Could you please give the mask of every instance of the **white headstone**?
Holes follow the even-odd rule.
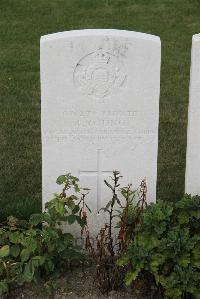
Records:
[[[148,188],[147,201],[156,201],[157,160],[159,107],[160,67],[161,46],[159,37],[141,33],[121,30],[80,30],[47,35],[41,38],[41,73],[42,119],[42,143],[43,203],[51,199],[53,193],[58,190],[55,181],[59,175],[69,172],[80,178],[81,185],[92,188],[87,202],[92,209],[93,213],[89,220],[94,231],[102,224],[102,215],[96,212],[110,200],[110,193],[102,181],[111,175],[113,170],[119,170],[123,176],[123,184],[132,183],[134,188],[138,187],[142,179],[146,177]]]
[[[200,194],[200,34],[193,35],[192,43],[191,62],[190,79],[189,102],[188,124],[187,147],[186,167],[185,188],[185,192],[193,195]]]

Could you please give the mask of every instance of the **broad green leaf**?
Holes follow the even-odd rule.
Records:
[[[0,248],[0,258],[3,258],[8,256],[10,252],[10,248],[9,245],[6,245]]]
[[[64,204],[58,200],[57,199],[55,206],[56,211],[61,215],[63,215],[65,210],[64,208]]]
[[[154,273],[156,273],[158,271],[159,267],[159,266],[164,265],[162,264],[166,261],[166,257],[165,254],[154,254],[152,257],[150,264],[150,270]]]
[[[67,206],[72,210],[74,209],[75,205],[74,201],[70,198],[67,202]]]
[[[74,176],[70,175],[69,178],[70,179],[75,182],[78,182],[79,180],[80,179]]]
[[[158,238],[155,238],[157,237],[149,234],[143,233],[138,236],[138,244],[143,247],[147,249],[151,249],[158,246],[159,242]]]
[[[31,258],[32,265],[35,267],[38,267],[43,265],[45,261],[45,258],[42,256],[35,256]]]
[[[187,212],[183,211],[181,211],[177,216],[180,223],[181,224],[187,224],[189,221],[189,217]]]
[[[199,259],[197,260],[192,260],[193,264],[193,266],[199,269],[200,269],[200,260]]]
[[[71,195],[69,198],[71,201],[78,200],[78,197],[74,195]]]
[[[17,257],[19,255],[20,251],[20,246],[17,244],[15,244],[11,246],[10,249],[10,253],[13,257]]]
[[[180,257],[178,260],[179,265],[183,267],[187,267],[191,262],[190,254],[185,254],[185,255]]]
[[[127,285],[130,285],[137,277],[140,271],[141,270],[136,270],[134,271],[130,271],[126,274],[125,281]]]
[[[81,227],[85,227],[84,226],[86,223],[82,220],[80,216],[76,215],[75,214],[76,220]]]
[[[20,254],[21,260],[23,263],[27,261],[30,257],[30,251],[27,249],[23,249]]]
[[[38,244],[37,243],[37,238],[34,237],[36,236],[27,236],[26,238],[25,236],[21,242],[22,245],[31,252],[34,252],[37,248]]]
[[[117,264],[118,266],[122,266],[126,265],[129,261],[128,257],[124,256],[121,257],[121,258],[117,260]]]
[[[80,189],[78,185],[76,183],[74,186],[74,191],[76,192],[80,192]]]
[[[75,206],[72,211],[73,214],[76,214],[80,209],[79,205],[75,205]]]
[[[64,175],[62,175],[58,177],[56,181],[57,184],[59,185],[63,184],[66,180],[66,176]]]
[[[196,210],[198,211],[191,211],[189,212],[191,216],[192,216],[197,219],[200,219],[200,210]]]
[[[67,218],[67,220],[69,224],[73,224],[77,219],[76,220],[76,215],[69,215]]]
[[[21,238],[23,237],[23,233],[18,232],[20,231],[14,231],[16,232],[12,232],[9,234],[9,238],[10,242],[16,244],[21,242]]]
[[[30,216],[29,223],[33,225],[37,225],[42,222],[43,218],[43,215],[38,213],[37,214],[33,214]]]
[[[43,213],[43,221],[49,224],[51,224],[52,220],[50,215],[47,213]]]
[[[34,272],[34,267],[30,259],[29,261],[25,266],[23,276],[25,281],[28,282],[32,281],[33,280]]]

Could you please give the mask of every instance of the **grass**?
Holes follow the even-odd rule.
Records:
[[[159,146],[157,199],[174,200],[184,193],[184,183],[186,140],[188,95],[191,39],[193,34],[200,32],[200,1],[196,0],[16,0],[0,0],[0,88],[0,220],[11,214],[22,217],[27,217],[31,213],[41,209],[41,151],[40,128],[40,93],[39,70],[39,40],[41,35],[65,30],[89,28],[112,28],[139,31],[157,35],[161,37],[162,45],[162,59],[161,82],[160,111]]]

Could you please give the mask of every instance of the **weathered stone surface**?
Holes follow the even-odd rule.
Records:
[[[41,79],[42,113],[42,156],[43,178],[43,203],[49,200],[57,189],[55,181],[57,176],[68,171],[79,177],[81,184],[92,189],[88,198],[88,202],[93,211],[90,221],[95,231],[102,222],[102,215],[96,213],[110,198],[110,193],[104,185],[103,180],[108,178],[114,169],[119,170],[123,176],[123,184],[132,183],[134,188],[138,187],[142,179],[146,177],[148,188],[147,201],[156,201],[157,156],[158,136],[159,104],[160,70],[160,58],[161,52],[160,41],[159,37],[141,33],[119,30],[79,30],[47,35],[41,38]]]
[[[188,124],[187,147],[186,169],[185,184],[185,192],[193,195],[200,194],[200,33],[193,36],[192,42],[191,63],[190,80],[189,101]]]

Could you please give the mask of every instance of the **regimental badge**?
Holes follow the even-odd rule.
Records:
[[[91,53],[87,55],[80,59],[75,68],[74,73],[74,84],[82,93],[92,97],[101,98],[111,95],[111,93],[118,89],[122,88],[126,80],[126,76],[121,62],[119,62],[119,58],[112,54],[101,49]]]

